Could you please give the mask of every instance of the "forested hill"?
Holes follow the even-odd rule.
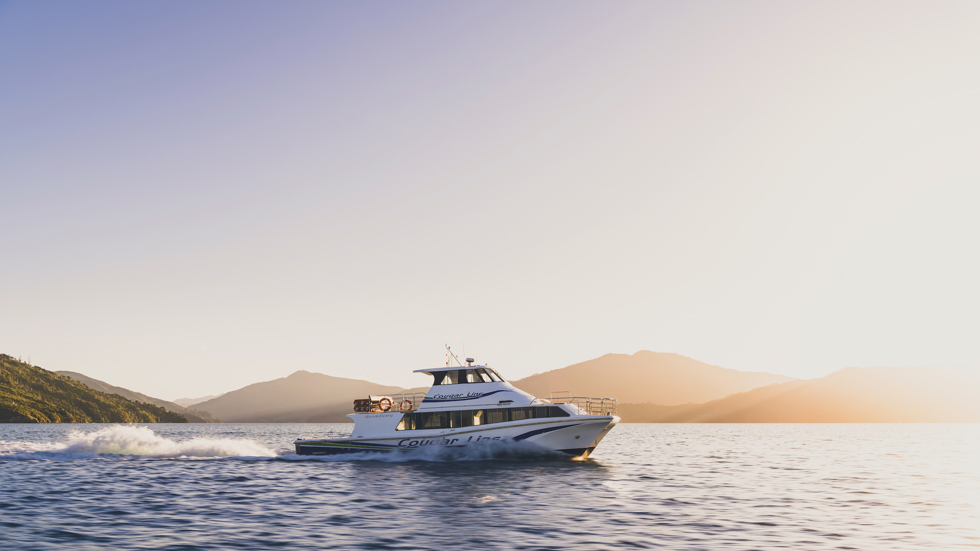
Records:
[[[118,395],[99,392],[71,379],[23,362],[4,354],[0,354],[0,422],[19,423],[134,423],[151,422],[186,423],[187,419],[180,415],[151,404],[131,401]]]
[[[180,414],[192,423],[216,423],[222,421],[212,416],[209,412],[183,407],[175,403],[145,395],[125,388],[115,386],[79,373],[68,371],[57,371],[56,373],[81,383],[94,390],[110,394],[117,394],[131,401],[142,403],[149,403],[160,407],[168,411]]]

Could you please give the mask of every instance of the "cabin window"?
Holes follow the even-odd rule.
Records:
[[[487,424],[506,422],[509,420],[508,415],[508,409],[491,409],[486,411],[487,420]]]
[[[528,419],[563,417],[567,417],[571,415],[559,406],[535,406],[533,407],[499,408],[484,410],[470,410],[443,412],[423,412],[405,413],[397,426],[397,430],[417,430],[455,428],[476,426]]]
[[[571,415],[562,408],[557,406],[549,406],[548,408],[549,412],[548,417],[568,417]]]
[[[462,426],[462,417],[464,412],[458,411],[454,411],[452,412],[448,412],[449,424],[449,428],[458,428]]]
[[[440,371],[430,373],[434,376],[433,386],[457,384],[458,378],[458,371]]]
[[[434,376],[432,386],[456,384],[473,383],[505,382],[493,369],[461,369],[463,370],[439,371],[430,373]]]
[[[421,414],[421,429],[436,429],[447,428],[448,424],[448,412],[429,412]]]
[[[395,430],[414,430],[414,417],[413,413],[405,413],[401,420]]]

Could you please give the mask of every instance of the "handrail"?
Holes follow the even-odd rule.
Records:
[[[393,413],[406,412],[418,410],[426,394],[414,393],[404,393],[387,396],[371,396],[366,399],[360,399],[354,400],[354,413]],[[545,401],[555,404],[569,404],[575,406],[582,414],[593,415],[612,415],[616,413],[617,400],[611,398],[575,397],[565,395],[557,396],[555,394],[569,394],[566,392],[552,394],[551,400]],[[386,401],[390,399],[390,406]],[[387,409],[382,409],[387,405]]]
[[[616,411],[617,400],[610,398],[580,397],[564,396],[555,396],[556,393],[552,393],[551,403],[560,404],[571,404],[577,408],[585,414],[592,415],[614,415]]]
[[[358,399],[354,400],[354,413],[390,413],[405,412],[417,410],[420,406],[426,394],[410,393],[405,393],[386,396],[371,396],[366,399]],[[381,404],[385,400],[390,400],[390,404]],[[382,409],[387,405],[387,409]]]

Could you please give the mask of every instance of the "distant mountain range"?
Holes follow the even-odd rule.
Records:
[[[750,423],[761,422],[804,423],[980,422],[980,381],[977,376],[963,371],[934,368],[850,368],[838,371],[824,378],[775,384],[704,403],[668,406],[659,404],[620,404],[619,411],[624,421],[677,423],[698,422],[716,423],[721,422]]]
[[[223,394],[219,397],[197,404],[199,408],[206,410],[226,422],[347,422],[346,414],[352,412],[352,400],[370,395],[386,395],[403,393],[405,389],[393,386],[386,386],[366,381],[336,377],[305,371],[298,371],[287,377],[255,384]]]
[[[579,364],[513,381],[514,386],[543,398],[548,398],[554,390],[570,391],[573,396],[595,396],[616,397],[621,401],[659,401],[670,404],[709,400],[773,383],[792,381],[790,377],[766,373],[744,372],[713,366],[676,354],[642,351],[632,355],[610,354]],[[425,393],[428,387],[409,389],[301,371],[284,378],[251,385],[196,405],[227,422],[348,422],[347,414],[352,412],[352,399],[368,396],[412,392]]]
[[[223,394],[216,394],[197,398],[182,398],[173,400],[173,404],[174,403],[182,407],[188,408],[192,406],[218,397]]]
[[[708,401],[771,384],[792,381],[791,377],[761,372],[744,372],[711,365],[677,354],[641,351],[632,355],[620,354],[607,354],[598,358],[563,368],[534,375],[511,382],[517,387],[541,398],[548,399],[553,391],[569,391],[572,396],[615,397],[620,403],[643,402],[671,405]]]
[[[919,368],[847,368],[823,378],[803,381],[776,374],[725,369],[675,354],[640,351],[633,355],[613,354],[511,382],[517,387],[547,400],[553,391],[568,391],[572,396],[616,397],[623,422],[980,422],[980,401],[976,398],[980,385],[977,376],[951,370]],[[72,372],[58,372],[74,380],[50,374],[104,396],[116,396],[150,405],[170,415],[179,414],[197,422],[348,422],[353,400],[369,396],[427,392],[427,387],[409,389],[299,370],[288,377],[258,383],[214,397],[180,400],[181,404],[163,401]],[[53,414],[46,419],[79,419],[83,416]],[[15,417],[3,411],[5,402],[0,401],[0,416]],[[32,403],[39,407],[44,400],[36,399]],[[6,392],[0,379],[0,391]]]
[[[82,374],[70,371],[57,371],[58,374],[79,382],[95,390],[106,393],[119,395],[131,401],[150,403],[169,411],[183,415],[190,423],[207,423],[222,422],[206,411],[202,411],[181,406],[175,403],[152,397],[120,387],[114,386],[99,380],[91,378]]]
[[[20,361],[8,355],[0,354],[0,422],[9,423],[152,423],[157,422],[186,423],[188,419],[153,404],[129,400],[117,394],[100,392],[69,378]]]

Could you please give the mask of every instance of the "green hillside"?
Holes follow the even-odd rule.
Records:
[[[180,415],[148,403],[130,401],[118,395],[96,391],[79,382],[46,370],[25,363],[5,354],[0,354],[0,422],[15,423],[144,423],[149,422],[186,423],[187,419]]]
[[[120,395],[130,401],[153,404],[171,412],[177,413],[183,416],[191,423],[218,423],[222,421],[214,417],[209,412],[183,407],[175,403],[145,395],[128,389],[112,385],[76,372],[68,371],[58,371],[54,373],[81,383],[90,388],[103,393]]]

